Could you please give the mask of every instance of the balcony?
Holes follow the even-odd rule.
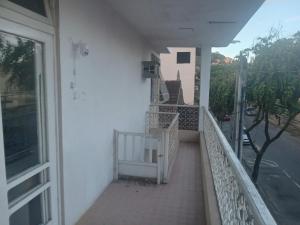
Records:
[[[160,105],[151,105],[146,117],[145,133],[139,133],[115,131],[115,165],[114,169],[115,181],[109,185],[105,191],[77,224],[82,225],[96,224],[119,225],[153,225],[184,224],[188,225],[201,224],[225,225],[230,224],[235,225],[239,224],[252,225],[277,225],[262,199],[225,138],[214,119],[206,108],[201,108],[199,118],[199,108],[194,106]],[[199,121],[203,123],[203,131],[198,132]]]

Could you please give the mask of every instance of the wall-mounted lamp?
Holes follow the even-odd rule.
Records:
[[[87,56],[89,53],[89,49],[87,44],[81,41],[77,42],[79,43],[75,43],[73,42],[72,44],[73,50],[75,54],[76,56],[78,52],[81,56]]]
[[[72,48],[73,67],[73,78],[70,82],[70,89],[72,90],[73,94],[73,100],[77,100],[81,98],[83,94],[84,96],[85,94],[85,92],[80,90],[78,86],[77,79],[77,67],[76,69],[77,60],[82,56],[84,57],[89,55],[89,49],[87,44],[82,41],[76,42],[74,42],[71,38]]]

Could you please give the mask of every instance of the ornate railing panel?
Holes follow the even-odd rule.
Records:
[[[162,174],[164,182],[168,182],[169,176],[172,170],[172,166],[176,157],[179,141],[178,134],[179,114],[175,112],[159,112],[152,107],[152,111],[146,113],[146,128],[145,133],[150,136],[161,139],[163,147],[162,155],[163,159],[163,169]]]
[[[168,134],[168,144],[167,142],[168,150],[167,148],[168,154],[168,170],[171,170],[172,164],[173,164],[176,157],[177,152],[179,143],[178,132],[178,115],[179,117],[178,113],[174,118],[166,133],[167,136]]]
[[[152,131],[158,130],[160,133],[160,129],[168,129],[170,126],[173,120],[176,116],[176,113],[164,112],[156,112],[152,111],[150,112],[146,112],[146,134],[149,134],[150,131]]]
[[[150,111],[159,112],[164,112],[179,113],[179,129],[182,130],[194,130],[198,131],[199,117],[199,106],[195,105],[179,105],[163,104],[159,104],[157,105],[150,105]]]
[[[276,223],[254,185],[234,153],[231,147],[220,129],[210,113],[205,109],[203,107],[204,117],[204,135],[210,162],[219,208],[223,225],[276,225]]]

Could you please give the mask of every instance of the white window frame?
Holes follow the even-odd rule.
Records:
[[[43,43],[44,70],[45,96],[45,106],[46,110],[45,121],[47,125],[46,130],[48,156],[49,162],[38,169],[31,170],[31,173],[35,173],[39,170],[45,167],[49,168],[50,176],[50,181],[40,189],[35,192],[24,199],[15,207],[19,207],[26,202],[33,198],[38,194],[50,187],[51,189],[51,221],[46,225],[55,225],[60,224],[60,208],[61,210],[59,199],[60,194],[58,190],[59,177],[58,167],[59,155],[58,114],[57,98],[56,94],[58,89],[57,84],[57,79],[55,69],[54,28],[42,23],[39,21],[35,21],[22,14],[6,8],[0,5],[0,31],[9,33],[37,41]],[[3,148],[4,144],[2,132],[2,114],[0,113],[0,164],[0,213],[1,211],[0,222],[1,225],[9,225],[9,216],[15,208],[10,210],[7,198],[7,192],[13,184],[7,182],[5,171],[5,157]],[[26,174],[22,179],[26,178],[30,174]],[[17,180],[13,182],[21,182],[21,180]],[[0,111],[1,113],[1,103],[0,105]]]
[[[50,9],[49,5],[47,0],[43,0],[45,8],[46,16],[46,17],[43,16],[35,12],[21,6],[8,0],[0,0],[0,6],[9,9],[18,13],[24,15],[33,19],[37,21],[39,21],[46,24],[51,25],[53,24],[52,21]]]

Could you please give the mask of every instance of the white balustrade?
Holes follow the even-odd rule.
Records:
[[[171,113],[178,113],[179,115],[179,123],[178,128],[181,130],[191,130],[198,131],[199,111],[199,106],[197,105],[183,105],[163,104],[154,104],[150,105],[150,112]]]
[[[123,132],[115,130],[114,133],[114,178],[117,179],[121,176],[128,176],[148,178],[156,178],[158,183],[163,182],[167,182],[170,173],[178,150],[178,114],[174,113],[146,112],[146,126],[145,133]]]
[[[276,223],[254,185],[234,153],[230,145],[210,113],[203,107],[204,115],[204,135],[212,172],[215,190],[216,192],[219,209],[223,225],[276,225]]]

